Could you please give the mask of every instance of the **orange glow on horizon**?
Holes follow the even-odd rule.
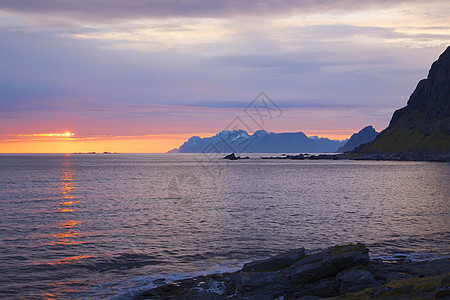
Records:
[[[69,138],[68,136],[18,135],[5,139],[0,139],[0,153],[75,153],[79,152],[84,153],[92,152],[101,153],[105,152],[126,153],[165,153],[172,149],[177,148],[192,136],[197,135],[203,137],[215,135],[215,133],[194,133],[192,134],[162,134],[134,136],[88,136],[84,137],[80,136],[77,137],[72,134]]]
[[[105,152],[118,153],[165,153],[175,148],[178,148],[192,136],[209,137],[215,135],[217,132],[205,133],[173,134],[140,135],[138,136],[77,136],[73,133],[68,131],[64,133],[58,133],[32,134],[26,135],[22,134],[16,135],[7,139],[0,139],[0,153],[87,153],[92,152],[101,153]],[[326,137],[330,139],[339,140],[349,139],[352,134],[359,131],[359,128],[346,128],[337,130],[312,130],[304,129],[303,132],[308,136],[313,136]]]

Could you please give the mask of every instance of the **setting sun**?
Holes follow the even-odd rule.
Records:
[[[66,132],[62,133],[48,133],[32,134],[32,136],[50,137],[72,137],[76,134],[69,132]]]

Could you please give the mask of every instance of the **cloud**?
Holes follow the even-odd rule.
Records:
[[[0,3],[0,10],[35,15],[58,15],[65,18],[82,20],[99,21],[136,18],[160,18],[177,17],[224,18],[236,16],[270,16],[297,13],[339,11],[351,11],[381,7],[392,7],[404,3],[423,3],[424,1],[405,0],[401,1],[379,0],[324,0],[320,1],[298,0],[250,0],[246,1],[232,0],[227,1],[217,0],[198,0],[194,1],[172,0],[154,0],[150,1],[136,0],[93,0],[89,1],[77,0],[43,0],[39,1],[29,0],[5,0]],[[433,3],[443,3],[443,1],[426,1],[427,4]]]
[[[340,39],[368,34],[400,36],[389,28],[346,26],[320,26],[297,28],[284,37],[289,45],[271,43],[270,39],[244,48],[239,42],[243,37],[238,35],[230,47],[237,47],[225,56],[220,50],[222,44],[215,45],[208,54],[192,53],[188,48],[184,51],[139,52],[131,50],[100,49],[97,43],[87,40],[68,39],[41,33],[23,33],[0,30],[0,39],[9,41],[0,48],[0,62],[5,72],[0,72],[0,106],[3,116],[14,113],[19,117],[21,111],[65,111],[72,115],[79,114],[95,115],[99,118],[112,118],[127,111],[120,108],[114,111],[119,104],[134,104],[142,106],[141,117],[147,114],[146,105],[171,105],[217,107],[245,107],[246,103],[263,90],[277,98],[280,104],[292,107],[319,106],[368,106],[390,104],[393,98],[401,95],[408,96],[416,82],[425,76],[430,65],[440,50],[433,48],[427,51],[394,47],[388,44],[366,45],[351,39],[344,43]],[[295,47],[297,51],[289,51],[296,42],[296,35],[302,35],[303,39]],[[337,41],[328,41],[326,47],[320,42],[328,36],[334,36]],[[258,46],[262,48],[257,55],[251,48]]]
[[[297,125],[294,117],[283,124],[279,123],[271,130],[284,131],[319,128],[326,129],[318,120],[328,119],[326,126],[343,119],[360,118],[352,121],[351,130],[373,119],[379,129],[389,120],[392,111],[405,105],[418,80],[425,77],[431,64],[447,46],[450,39],[449,3],[442,1],[255,1],[21,1],[0,1],[0,40],[5,41],[0,48],[0,132],[28,132],[37,128],[42,132],[57,132],[68,129],[87,134],[144,135],[149,133],[208,132],[220,130],[260,92],[265,91],[280,107],[302,119]]]

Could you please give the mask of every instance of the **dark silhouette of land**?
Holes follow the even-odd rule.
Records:
[[[345,144],[346,140],[342,141],[338,140],[331,140],[327,138],[311,137],[307,137],[303,132],[281,133],[268,132],[264,130],[257,131],[253,134],[248,134],[245,130],[225,130],[211,137],[201,138],[197,136],[190,137],[186,142],[178,148],[168,152],[173,153],[228,153],[232,152],[239,153],[293,153],[302,152],[325,153],[335,153],[338,148]]]
[[[346,152],[354,150],[354,149],[362,144],[368,143],[374,140],[378,134],[378,132],[371,126],[367,126],[361,130],[357,133],[353,134],[346,144],[341,147],[336,151],[339,152]]]
[[[357,148],[351,153],[355,156],[368,158],[372,157],[382,159],[399,158],[403,160],[437,160],[450,161],[450,155],[450,45],[432,65],[427,78],[420,81],[408,101],[407,106],[395,111],[388,127],[377,136],[374,141]]]

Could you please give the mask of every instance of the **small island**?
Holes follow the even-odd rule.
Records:
[[[117,152],[108,152],[106,151],[102,153],[90,152],[76,152],[72,154],[83,155],[87,155],[85,154],[89,155],[104,154],[120,154]]]
[[[224,157],[223,158],[223,159],[230,160],[248,159],[249,159],[248,155],[247,157],[244,157],[236,156],[235,153],[230,153],[232,154],[227,155]]]

